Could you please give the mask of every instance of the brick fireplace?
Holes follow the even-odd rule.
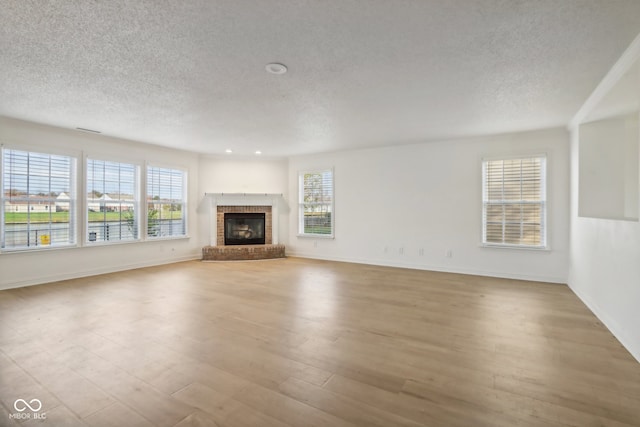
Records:
[[[265,244],[273,244],[273,229],[272,224],[273,218],[271,206],[217,206],[217,220],[216,222],[217,246],[225,246],[225,213],[245,213],[249,214],[258,213],[264,213],[265,217],[265,231],[264,229]]]
[[[203,248],[203,260],[223,261],[228,260],[247,260],[281,258],[285,256],[285,246],[278,243],[278,207],[282,198],[281,194],[213,193],[206,194],[211,199],[210,220],[210,245]],[[264,213],[264,244],[245,244],[237,239],[230,244],[225,244],[225,214],[244,214],[248,217],[254,217]],[[243,234],[243,228],[237,228],[236,237]],[[253,231],[247,227],[246,232]]]

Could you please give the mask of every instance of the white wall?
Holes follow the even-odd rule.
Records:
[[[289,159],[289,195],[297,197],[297,171],[318,168],[334,167],[335,176],[335,239],[316,239],[297,236],[298,213],[294,199],[290,216],[288,253],[298,256],[515,278],[566,283],[568,274],[569,184],[569,134],[561,129],[496,136],[294,157]],[[482,225],[481,159],[485,157],[537,154],[546,153],[548,157],[548,215],[550,251],[485,248],[480,246]],[[450,249],[452,257],[445,256]]]
[[[609,219],[587,218],[578,216],[579,198],[584,192],[580,187],[580,160],[579,125],[591,114],[600,111],[605,100],[607,105],[632,105],[638,115],[640,103],[640,37],[639,35],[587,101],[572,122],[571,143],[571,233],[569,285],[626,348],[640,361],[640,222]],[[619,169],[624,169],[626,160],[620,159]],[[622,94],[619,99],[611,99],[611,94]],[[630,94],[635,94],[635,100],[629,104]],[[638,193],[631,197],[638,204]],[[621,82],[625,84],[624,91],[619,90]],[[636,135],[636,145],[640,140],[640,135]],[[636,168],[635,179],[640,179]],[[628,82],[634,83],[629,88]]]
[[[579,199],[578,214],[583,217],[638,220],[638,113],[632,113],[599,120],[579,125]]]
[[[210,216],[211,200],[203,195],[207,193],[260,193],[283,194],[282,201],[279,205],[279,225],[278,230],[280,242],[287,244],[289,237],[287,224],[289,220],[288,181],[288,163],[286,159],[272,159],[260,157],[250,158],[245,157],[237,158],[232,155],[222,157],[201,155],[199,159],[199,199],[198,209],[201,247],[210,244]]]
[[[79,170],[83,170],[82,161],[84,155],[100,156],[109,159],[143,163],[147,161],[157,165],[187,169],[189,183],[188,231],[190,238],[182,239],[91,246],[87,247],[65,248],[12,253],[6,252],[0,254],[0,289],[54,281],[146,266],[197,258],[201,257],[201,248],[197,238],[199,234],[195,203],[190,202],[197,199],[198,158],[196,154],[113,138],[0,117],[0,143],[13,148],[49,152],[53,151],[77,156],[79,160]]]

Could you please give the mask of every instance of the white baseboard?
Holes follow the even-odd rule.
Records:
[[[3,284],[0,290],[3,290],[43,284],[47,283],[80,278],[135,269],[175,263],[201,259],[201,253],[194,254],[177,257],[156,259],[143,262],[93,269],[78,271],[67,273],[34,277],[19,281]]]
[[[509,279],[531,281],[560,284],[567,284],[567,278],[563,277],[557,277],[536,275],[518,274],[483,270],[469,269],[441,266],[394,261],[375,259],[365,259],[350,257],[320,256],[310,253],[300,252],[287,250],[287,256],[333,261],[393,267],[432,271],[461,274],[474,275]]]
[[[569,282],[569,287],[576,295],[605,326],[614,336],[629,352],[639,363],[640,361],[640,343],[635,342],[635,341],[627,336],[623,328],[613,319],[602,310],[594,301],[589,298],[577,288],[573,287]]]

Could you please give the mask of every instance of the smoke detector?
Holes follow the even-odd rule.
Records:
[[[278,63],[270,63],[265,66],[266,71],[272,74],[274,74],[278,75],[283,74],[287,72],[287,68],[284,64]]]

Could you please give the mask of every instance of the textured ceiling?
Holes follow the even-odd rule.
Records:
[[[560,126],[565,125],[640,30],[640,0],[252,0],[84,1],[2,0],[0,10],[0,115],[71,128],[97,129],[105,134],[206,153],[223,153],[226,147],[241,155],[260,149],[267,157],[406,143]],[[287,64],[289,73],[278,76],[265,73],[264,66],[271,61]]]

